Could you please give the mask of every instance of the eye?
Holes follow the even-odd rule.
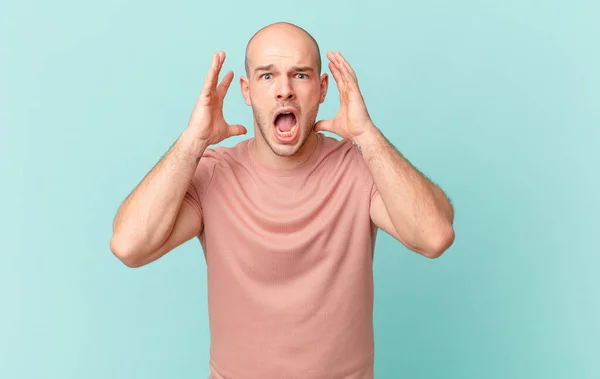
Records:
[[[270,79],[270,75],[271,75],[270,73],[266,73],[260,76],[264,79]]]
[[[298,79],[303,79],[307,78],[307,75],[302,73],[300,73],[296,75],[300,78]]]

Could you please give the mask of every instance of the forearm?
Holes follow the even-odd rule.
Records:
[[[385,137],[376,127],[371,125],[365,130],[368,130],[354,141],[360,148],[396,231],[403,236],[407,243],[422,251],[437,250],[442,246],[447,245],[453,238],[453,231],[452,226],[454,215],[452,205],[441,189],[424,176],[389,143]]]
[[[207,146],[186,130],[164,156],[144,178],[134,190],[124,201],[117,212],[113,225],[113,236],[111,242],[112,249],[121,251],[123,255],[138,254],[144,254],[160,247],[168,237],[172,229],[183,200],[199,160]]]

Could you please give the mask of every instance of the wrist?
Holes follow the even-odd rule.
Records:
[[[376,143],[379,138],[381,134],[375,125],[370,122],[365,128],[363,132],[351,139],[356,145],[363,151],[367,150]]]
[[[194,133],[191,133],[189,129],[186,129],[180,136],[177,142],[176,146],[178,150],[186,155],[193,157],[194,161],[201,157],[206,149],[210,144],[209,142],[198,138]]]

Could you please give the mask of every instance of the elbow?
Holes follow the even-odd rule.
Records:
[[[110,241],[110,249],[113,254],[124,264],[128,267],[132,268],[136,268],[141,266],[144,264],[139,260],[140,255],[138,250],[133,246],[124,242],[116,236],[114,234]]]
[[[453,243],[455,239],[455,234],[454,229],[452,225],[448,225],[436,233],[430,239],[430,243],[427,249],[423,253],[424,256],[431,259],[439,258],[444,252],[448,250]]]

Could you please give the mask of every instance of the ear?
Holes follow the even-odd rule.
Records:
[[[329,74],[325,73],[321,75],[320,82],[320,103],[323,103],[325,99],[327,93],[328,87],[328,75]]]
[[[241,91],[245,101],[246,105],[251,106],[250,92],[249,85],[249,81],[246,77],[242,76],[240,78],[240,83]]]

